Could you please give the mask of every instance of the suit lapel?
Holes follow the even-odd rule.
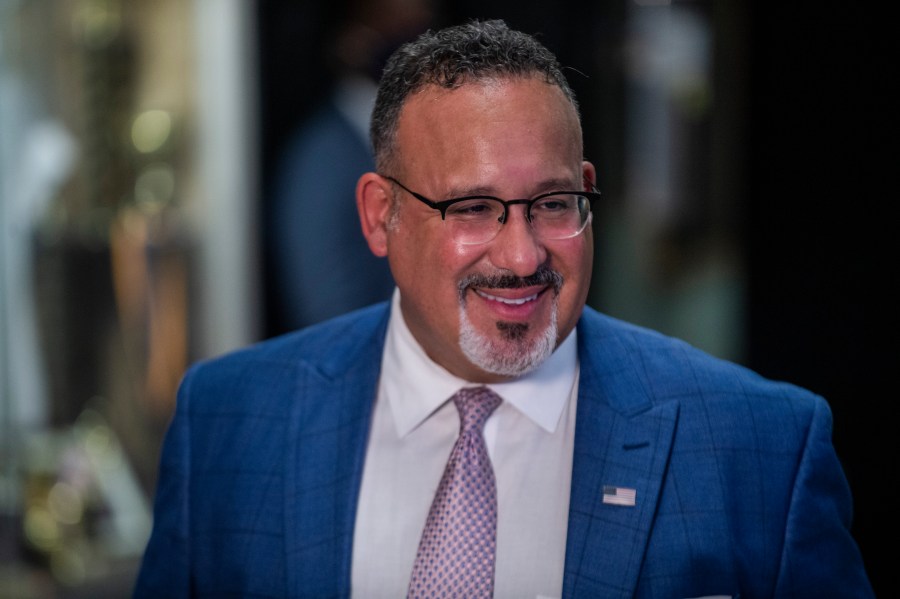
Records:
[[[385,309],[380,315],[359,323],[343,338],[353,343],[325,346],[315,364],[301,363],[298,367],[297,383],[290,422],[285,477],[285,520],[288,587],[290,596],[349,596],[353,530],[372,407],[375,397],[388,312]]]
[[[670,450],[678,412],[678,403],[673,401],[654,405],[635,364],[618,337],[607,333],[595,314],[586,314],[579,326],[580,379],[563,596],[633,596],[636,587]],[[614,495],[617,489],[627,497],[634,490],[633,506],[627,499],[617,500]]]

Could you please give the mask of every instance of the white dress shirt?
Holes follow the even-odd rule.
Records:
[[[399,305],[399,292],[395,290],[367,450],[353,542],[352,591],[355,598],[392,598],[405,597],[422,530],[435,492],[459,430],[458,412],[450,399],[461,387],[476,386],[451,374],[430,359],[412,335],[402,317]],[[578,370],[576,331],[536,370],[512,382],[487,385],[504,399],[485,425],[485,439],[496,477],[498,493],[497,551],[495,566],[495,598],[560,597],[563,577],[576,409]]]

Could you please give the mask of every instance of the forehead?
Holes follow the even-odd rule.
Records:
[[[538,75],[530,76],[508,76],[467,82],[451,89],[434,84],[426,84],[414,92],[405,100],[398,117],[398,128],[422,118],[429,119],[440,113],[444,120],[463,114],[468,118],[478,117],[489,118],[499,117],[511,111],[529,111],[542,121],[560,117],[566,124],[580,131],[580,124],[576,109],[559,87]]]
[[[541,77],[520,77],[471,82],[452,89],[431,85],[426,86],[408,98],[401,111],[397,129],[397,156],[401,172],[431,170],[467,173],[473,169],[481,171],[510,167],[529,169],[544,163],[566,162],[570,168],[580,168],[582,148],[581,127],[575,108],[558,86],[548,83]]]

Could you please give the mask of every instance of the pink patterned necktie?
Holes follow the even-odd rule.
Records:
[[[453,448],[429,512],[420,542],[407,596],[411,599],[441,597],[490,598],[493,593],[497,510],[496,483],[482,433],[485,421],[503,400],[486,387],[461,389],[453,398],[460,416],[460,434]]]

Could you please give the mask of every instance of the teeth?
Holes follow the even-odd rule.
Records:
[[[509,299],[491,295],[480,290],[476,289],[475,292],[480,296],[487,299],[509,305],[522,305],[528,302],[536,300],[539,295],[536,293],[530,296],[518,299]]]

